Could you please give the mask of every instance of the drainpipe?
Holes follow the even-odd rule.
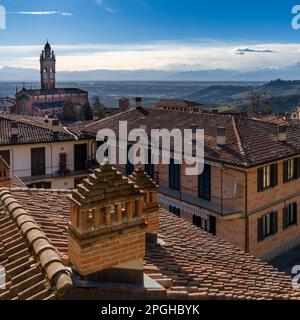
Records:
[[[221,216],[223,216],[223,164],[221,167]]]
[[[248,207],[248,180],[247,171],[245,171],[245,252],[248,253],[250,252],[249,243],[249,224]]]

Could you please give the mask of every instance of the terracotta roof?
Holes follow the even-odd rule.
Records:
[[[144,270],[150,277],[161,285],[161,289],[143,289],[143,293],[155,298],[165,297],[172,298],[211,299],[299,299],[300,293],[293,290],[291,278],[252,256],[244,253],[234,246],[209,234],[186,221],[173,215],[166,210],[160,208],[160,218],[161,224],[159,236],[160,240],[159,245],[148,245],[144,265]],[[67,225],[70,219],[70,204],[67,198],[69,191],[32,189],[23,188],[0,192],[0,264],[5,266],[8,278],[8,289],[0,295],[1,299],[46,298],[55,298],[59,289],[70,289],[70,279],[68,275],[68,271],[61,263],[68,264],[68,254],[66,248],[68,237]],[[132,294],[135,290],[119,288],[126,295]],[[57,282],[60,277],[54,277],[55,271],[62,276],[62,284]],[[108,295],[114,290],[106,288]],[[103,290],[99,288],[93,290]]]
[[[63,263],[55,247],[51,244],[46,235],[42,232],[40,227],[32,216],[30,212],[27,212],[10,191],[3,189],[0,192],[1,207],[0,212],[0,265],[5,268],[5,288],[0,290],[0,299],[10,299],[14,300],[23,299],[49,299],[54,298],[57,292],[62,292],[68,290],[72,287],[72,281],[68,270]]]
[[[249,167],[259,165],[300,154],[300,127],[294,126],[288,126],[287,131],[287,142],[282,142],[278,141],[278,125],[273,123],[262,121],[236,115],[207,113],[198,113],[167,110],[153,108],[148,110],[146,115],[139,110],[133,109],[123,112],[87,125],[82,129],[83,133],[96,136],[97,132],[101,129],[108,128],[113,130],[118,137],[119,131],[119,121],[128,121],[128,131],[140,127],[140,118],[143,117],[149,134],[151,129],[161,129],[165,128],[171,130],[175,128],[184,129],[190,128],[193,123],[197,128],[205,130],[205,159],[209,161],[213,161],[240,167]],[[216,127],[223,127],[226,131],[226,145],[221,148],[217,148],[216,143]]]
[[[77,88],[55,88],[50,90],[38,89],[28,89],[24,88],[18,92],[17,95],[17,101],[23,93],[25,93],[31,96],[47,95],[58,94],[88,94],[88,92],[84,90]]]
[[[74,135],[68,132],[64,127],[60,126],[57,133],[52,133],[52,125],[49,119],[49,123],[45,123],[43,118],[24,116],[2,113],[0,113],[0,145],[10,145],[21,144],[53,142],[75,140]],[[18,122],[19,135],[17,139],[11,137],[11,130],[10,126],[11,122]]]

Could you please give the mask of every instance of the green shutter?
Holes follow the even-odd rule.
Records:
[[[284,229],[288,228],[289,224],[288,209],[288,207],[285,207],[283,210],[283,229]]]
[[[288,181],[288,161],[284,161],[283,164],[283,183],[289,182]]]
[[[263,234],[263,218],[261,218],[257,220],[257,241],[260,242],[264,239]]]
[[[278,164],[276,163],[274,164],[272,164],[271,169],[271,179],[272,185],[273,187],[278,185]]]
[[[272,230],[271,232],[273,235],[277,233],[278,229],[278,212],[273,212],[271,215],[271,226]]]
[[[263,189],[263,168],[258,168],[257,173],[257,188],[258,192],[259,192],[263,191],[264,187]]]

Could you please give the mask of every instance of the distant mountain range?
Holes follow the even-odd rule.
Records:
[[[300,62],[290,66],[274,68],[269,68],[248,72],[242,72],[234,70],[219,69],[211,70],[185,71],[171,71],[149,70],[139,69],[141,70],[103,70],[103,69],[88,71],[79,71],[69,72],[65,71],[56,73],[58,81],[134,81],[138,80],[143,81],[269,81],[273,79],[293,80],[300,79]],[[35,69],[31,69],[8,67],[4,67],[0,69],[0,81],[39,81],[39,71]]]
[[[274,111],[281,112],[289,111],[300,103],[300,80],[291,80],[287,81],[279,80],[275,80],[258,86],[225,84],[209,86],[191,94],[186,95],[185,99],[196,101],[205,105],[214,107],[223,106],[230,106],[234,109],[249,105],[249,97],[252,91],[260,93],[265,106],[270,106]]]

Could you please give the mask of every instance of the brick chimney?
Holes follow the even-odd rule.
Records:
[[[145,231],[146,225],[143,216],[143,203],[142,194],[137,187],[107,162],[104,162],[78,186],[69,197],[71,204],[71,222],[69,228],[69,252],[70,260],[75,270],[82,276],[87,277],[92,276],[103,282],[110,282],[143,284],[143,259],[145,255]]]
[[[19,126],[17,121],[12,121],[10,124],[10,134],[11,138],[16,140],[18,138],[19,132]]]
[[[10,168],[6,161],[4,160],[2,156],[0,156],[0,181],[5,181],[10,180]]]
[[[146,241],[149,243],[157,243],[157,235],[160,226],[159,221],[158,191],[158,187],[154,181],[145,172],[142,167],[138,167],[129,178],[141,191],[143,195],[143,211],[145,220],[147,224],[146,233]]]
[[[287,139],[287,125],[279,125],[278,128],[278,141],[283,142],[285,142]]]
[[[226,131],[224,127],[217,127],[216,139],[217,145],[218,147],[222,148],[226,143]]]
[[[142,97],[136,97],[135,100],[136,104],[136,108],[141,108],[143,106],[143,102]]]
[[[129,109],[129,103],[130,105],[129,99],[123,98],[121,99],[119,99],[119,110],[121,111],[125,111]]]

